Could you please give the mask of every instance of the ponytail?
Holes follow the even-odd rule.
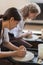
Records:
[[[3,15],[0,15],[0,20],[3,20],[1,19],[6,20],[7,18],[7,17]]]
[[[3,15],[0,15],[0,19],[3,18]]]

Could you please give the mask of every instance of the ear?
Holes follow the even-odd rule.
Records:
[[[10,20],[10,22],[14,21],[14,17],[11,17]]]

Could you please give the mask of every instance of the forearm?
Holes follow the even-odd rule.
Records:
[[[0,52],[0,58],[9,57],[11,53],[12,52]]]
[[[32,35],[32,32],[26,32],[28,33],[23,33],[20,35],[18,36],[21,38],[26,37]]]
[[[24,37],[28,35],[24,33],[23,33],[17,37],[14,37],[14,40],[18,40],[23,38]]]
[[[22,33],[19,37],[20,38],[26,37],[28,35],[26,33]]]
[[[3,45],[9,49],[12,50],[18,50],[18,47],[14,45],[10,42],[5,42]]]
[[[16,56],[16,52],[12,51],[8,52],[0,52],[0,58],[10,57],[11,55],[11,57]]]

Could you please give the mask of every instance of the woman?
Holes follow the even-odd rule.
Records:
[[[39,5],[36,4],[36,3],[30,3],[29,5],[24,6],[20,11],[19,14],[21,15],[21,18],[22,19],[21,22],[20,21],[16,28],[13,29],[12,30],[11,32],[15,34],[15,37],[24,37],[25,35],[24,33],[23,35],[21,34],[22,33],[23,27],[24,27],[25,21],[28,18],[30,20],[31,19],[31,20],[35,18],[41,13],[41,9],[40,9]],[[18,34],[15,33],[14,32],[16,32],[16,29]],[[20,30],[18,31],[18,30]],[[12,31],[13,31],[13,32]],[[19,32],[19,33],[18,33]]]
[[[7,12],[5,17],[5,15],[1,16],[0,17],[1,18],[3,19],[0,21],[0,47],[4,46],[5,47],[11,50],[14,50],[12,51],[5,51],[7,52],[0,51],[0,58],[9,57],[9,56],[14,57],[16,56],[21,57],[25,56],[26,52],[26,48],[23,46],[18,47],[14,45],[10,42],[9,43],[9,38],[8,34],[9,30],[8,28],[2,28],[2,22],[10,22],[11,21],[15,23],[15,27],[21,19],[19,14],[17,10],[17,9],[12,7],[12,8],[7,9],[9,10],[9,15],[7,17]],[[2,42],[3,42],[3,43],[2,44]]]
[[[39,6],[35,3],[30,3],[30,4],[25,6],[20,10],[19,14],[21,15],[21,19],[22,19],[17,26],[18,27],[16,27],[12,29],[11,28],[11,32],[15,35],[16,38],[22,38],[32,34],[32,32],[28,33],[30,32],[24,33],[22,33],[24,27],[25,21],[28,17],[29,21],[31,18],[31,20],[35,18],[37,17],[35,16],[38,16],[40,14],[41,10]],[[21,41],[20,46],[22,43],[25,47],[28,47],[26,48],[33,46],[23,40],[21,39],[19,42]],[[23,41],[24,43],[21,42]],[[28,46],[26,46],[26,45],[27,45]]]

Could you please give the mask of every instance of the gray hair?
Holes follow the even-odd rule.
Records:
[[[29,15],[29,11],[32,13],[37,13],[38,16],[41,12],[41,10],[38,4],[34,3],[29,3],[29,4],[24,6],[21,10],[21,12],[23,16],[23,17],[27,17]]]

